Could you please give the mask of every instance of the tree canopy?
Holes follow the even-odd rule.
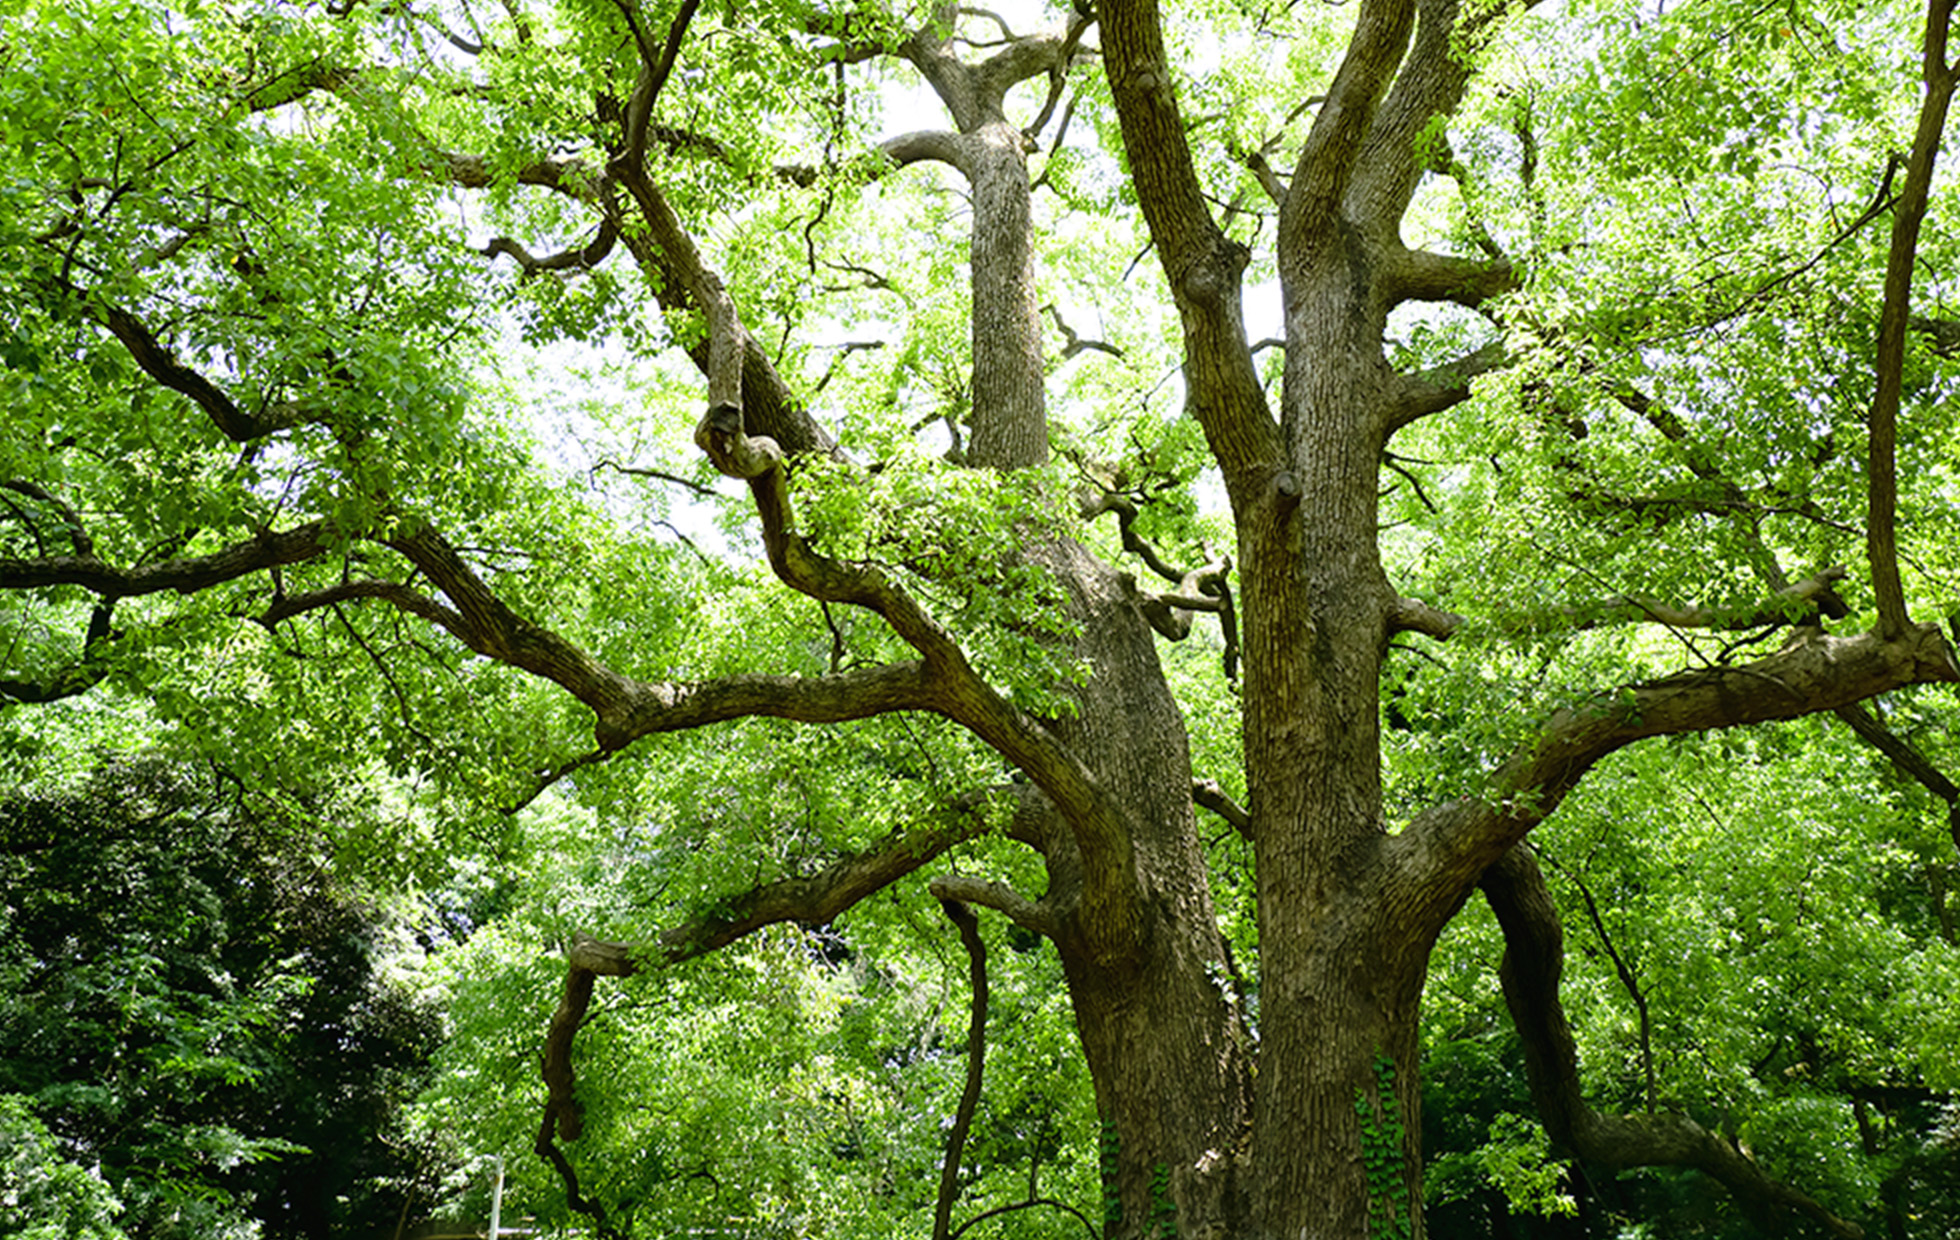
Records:
[[[455,985],[475,996],[431,1116],[497,1101],[497,1140],[529,1145],[568,1218],[608,1235],[659,1234],[691,1194],[761,1228],[878,1232],[930,1213],[936,1239],[1010,1207],[1065,1234],[1290,1237],[1426,1234],[1424,1205],[1666,1211],[1688,1169],[1754,1227],[1855,1235],[1934,1209],[1953,1079],[1954,880],[1960,801],[1941,713],[1960,674],[1946,633],[1959,583],[1954,194],[1940,164],[1955,84],[1951,5],[1356,0],[1350,4],[1102,4],[995,11],[800,0],[13,4],[0,27],[0,364],[11,413],[0,430],[0,747],[24,756],[96,702],[140,702],[141,726],[291,805],[335,786],[386,783],[394,808],[341,832],[344,854],[452,892],[481,877],[506,903],[459,917]],[[973,1004],[963,1042],[948,997],[921,1015],[923,942]],[[717,1125],[752,1133],[743,1178],[687,1155]],[[977,1083],[988,1050],[1060,1092]],[[959,1104],[899,1083],[906,1070],[965,1082]],[[1806,1150],[1854,1151],[1807,1183]]]

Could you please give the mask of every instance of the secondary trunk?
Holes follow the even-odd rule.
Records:
[[[1056,939],[1104,1127],[1106,1237],[1241,1235],[1245,1215],[1234,1175],[1250,1119],[1249,1036],[1212,902],[1191,799],[1191,767],[1182,715],[1165,682],[1151,631],[1123,578],[1072,545],[1049,558],[1050,568],[1066,583],[1083,632],[1077,651],[1096,671],[1080,692],[1078,717],[1056,723],[1079,755],[1122,800],[1129,813],[1142,894],[1144,933],[1136,950],[1116,960],[1102,959],[1075,919],[1065,918]],[[1048,857],[1052,892],[1079,880],[1064,836]]]

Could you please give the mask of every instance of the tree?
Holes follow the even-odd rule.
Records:
[[[381,1231],[401,1214],[400,1183],[413,1192],[418,1170],[395,1130],[434,1041],[434,1013],[380,970],[392,924],[380,911],[325,880],[316,838],[288,818],[189,768],[151,761],[106,761],[83,783],[15,789],[0,802],[0,967],[8,982],[0,1007],[0,1084],[15,1154],[29,1174],[8,1176],[8,1199],[25,1192],[27,1222],[54,1225],[48,1207],[68,1198],[65,1236],[110,1226],[138,1237],[315,1236]]]
[[[220,746],[245,735],[279,768],[360,750],[512,804],[549,786],[597,799],[659,735],[760,717],[813,725],[923,715],[966,781],[948,792],[890,762],[887,789],[912,817],[871,838],[827,818],[826,856],[772,870],[637,945],[578,938],[544,1052],[548,1100],[536,1144],[577,1202],[575,1036],[598,979],[702,955],[775,921],[821,924],[986,834],[1032,850],[1039,877],[938,872],[932,894],[992,910],[1055,945],[1111,1151],[1107,1231],[1239,1236],[1421,1234],[1417,1017],[1432,945],[1479,886],[1504,925],[1511,1010],[1549,1139],[1603,1165],[1691,1164],[1719,1178],[1759,1218],[1858,1229],[1683,1116],[1604,1117],[1582,1098],[1559,991],[1560,923],[1526,839],[1605,756],[1637,741],[1841,711],[1934,779],[1938,766],[1858,705],[1960,677],[1940,630],[1912,618],[1949,584],[1951,321],[1914,300],[1912,272],[1947,243],[1920,241],[1955,72],[1946,59],[1951,8],[1533,12],[1437,0],[1164,15],[1150,0],[1111,0],[1028,36],[993,14],[793,3],[707,11],[620,3],[446,8],[38,10],[7,42],[9,382],[2,587],[23,601],[6,693],[28,703],[121,684]],[[472,358],[510,307],[532,336],[680,348],[706,377],[694,442],[718,474],[742,480],[770,573],[806,604],[734,605],[681,584],[686,551],[622,516],[528,465],[514,411]],[[1239,769],[1200,769],[1158,642],[1187,637],[1196,612],[1221,617]],[[1238,832],[1252,855],[1257,959],[1235,960],[1221,931],[1199,809]],[[627,483],[705,485],[652,452],[680,381],[663,373],[630,412],[636,455],[602,464]],[[881,139],[879,92],[914,83],[951,121]],[[1407,731],[1420,777],[1385,788],[1383,719]],[[1248,327],[1247,292],[1278,287],[1278,335]],[[1208,528],[1192,494],[1201,474],[1221,485],[1230,518]],[[1107,341],[1083,337],[1087,302],[1104,305]],[[1170,398],[1146,358],[1180,358]],[[1916,81],[1895,64],[1907,39],[1923,49]],[[500,228],[473,259],[460,233]],[[1121,266],[1145,251],[1162,282]]]

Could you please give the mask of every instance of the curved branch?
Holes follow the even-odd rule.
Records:
[[[620,230],[639,260],[651,264],[709,320],[711,339],[694,357],[710,379],[710,405],[696,435],[718,467],[748,478],[771,568],[784,583],[818,601],[858,605],[882,617],[923,659],[902,673],[916,678],[877,709],[930,708],[965,727],[1030,777],[1068,821],[1081,848],[1090,894],[1085,901],[1085,925],[1099,950],[1117,955],[1132,948],[1141,929],[1130,829],[1123,809],[1084,764],[1060,739],[989,684],[971,665],[956,639],[890,576],[873,565],[846,563],[824,555],[794,528],[783,459],[800,451],[831,451],[830,440],[790,396],[787,387],[744,329],[731,299],[658,189],[641,171],[615,163],[614,169],[650,227]],[[636,696],[654,718],[672,716],[672,703],[641,693]],[[629,736],[602,710],[601,744]],[[900,670],[889,670],[880,684],[891,687]],[[739,386],[732,376],[734,358],[740,358]],[[818,692],[810,682],[801,682],[805,696]],[[463,602],[444,580],[443,590]]]
[[[149,328],[129,312],[117,306],[84,299],[90,313],[120,341],[141,369],[161,385],[186,397],[203,410],[222,434],[236,443],[250,443],[280,430],[317,420],[313,410],[303,406],[284,406],[258,414],[248,413],[210,379],[179,361],[173,351],[159,340]]]
[[[1790,1214],[1802,1215],[1843,1240],[1862,1240],[1863,1230],[1798,1190],[1769,1178],[1749,1156],[1685,1116],[1666,1113],[1619,1117],[1601,1115],[1587,1104],[1580,1090],[1575,1043],[1557,994],[1563,959],[1562,930],[1542,874],[1526,849],[1514,846],[1485,873],[1481,886],[1504,931],[1507,949],[1500,972],[1506,1002],[1522,1042],[1532,1095],[1552,1143],[1589,1162],[1615,1168],[1666,1165],[1696,1169],[1725,1185],[1748,1215],[1768,1232]]]
[[[945,163],[964,173],[970,172],[970,152],[958,133],[942,130],[908,132],[888,139],[880,144],[880,150],[897,166],[905,166],[916,162],[933,161]]]
[[[988,1219],[1030,1208],[1043,1207],[1058,1209],[1075,1217],[1091,1240],[1097,1240],[1100,1234],[1091,1224],[1086,1216],[1075,1206],[1052,1198],[1035,1197],[1026,1200],[1007,1204],[989,1209],[969,1219],[951,1233],[952,1240],[956,1240],[968,1230],[978,1223]]]
[[[1401,632],[1419,632],[1439,640],[1446,640],[1457,632],[1465,622],[1463,617],[1413,598],[1397,597],[1392,602],[1388,612],[1386,630],[1389,637]]]
[[[1384,845],[1415,886],[1409,913],[1414,922],[1440,929],[1480,874],[1549,815],[1596,763],[1619,748],[1648,737],[1698,732],[1792,718],[1847,705],[1915,683],[1960,683],[1953,650],[1936,626],[1918,625],[1897,641],[1869,633],[1848,639],[1817,634],[1770,657],[1747,665],[1710,667],[1620,689],[1554,713],[1530,743],[1487,778],[1484,796],[1460,798],[1425,811]]]
[[[959,1195],[960,1157],[982,1093],[988,996],[985,945],[980,935],[977,917],[964,903],[941,897],[941,907],[958,930],[969,961],[971,999],[965,1084],[947,1139],[934,1215],[933,1240],[949,1240],[951,1233],[951,1213]]]
[[[976,904],[998,911],[1023,928],[1050,937],[1057,933],[1060,923],[1053,909],[1044,902],[1031,901],[1007,885],[969,875],[953,874],[936,876],[929,884],[929,891],[941,901]]]
[[[0,707],[17,704],[42,704],[82,695],[106,678],[110,666],[104,655],[105,647],[116,635],[112,628],[114,601],[105,601],[92,608],[79,660],[52,675],[36,680],[0,679]]]
[[[536,258],[521,244],[508,237],[493,238],[479,252],[491,259],[507,254],[515,260],[526,275],[534,275],[541,272],[565,270],[585,270],[594,267],[608,256],[616,243],[618,235],[616,227],[610,219],[601,220],[598,232],[592,241],[581,247],[571,248],[543,258]]]
[[[0,480],[0,489],[8,490],[38,501],[55,511],[66,533],[74,556],[84,559],[91,559],[95,555],[93,541],[79,513],[68,503],[36,483],[22,479]],[[14,508],[15,513],[33,534],[38,549],[45,549],[38,532],[38,523],[18,508]]]
[[[567,974],[561,997],[549,1024],[540,1069],[547,1088],[545,1119],[547,1137],[553,1130],[561,1140],[577,1140],[583,1131],[583,1114],[577,1098],[572,1048],[599,976],[632,976],[652,962],[675,963],[705,955],[768,925],[789,921],[804,925],[825,925],[862,899],[927,864],[954,845],[985,833],[990,825],[986,815],[973,806],[955,806],[942,822],[912,832],[895,834],[874,849],[844,857],[811,876],[782,879],[718,903],[716,909],[661,933],[650,946],[609,942],[578,934],[566,948]]]
[[[277,594],[266,610],[250,619],[269,630],[289,618],[345,601],[379,599],[452,632],[462,624],[460,616],[452,610],[401,584],[378,580],[349,580],[321,590],[294,595]]]

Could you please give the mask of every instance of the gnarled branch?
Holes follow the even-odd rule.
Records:
[[[1739,666],[1714,666],[1626,687],[1554,713],[1532,741],[1489,777],[1485,796],[1461,798],[1426,810],[1384,845],[1419,889],[1410,907],[1415,919],[1439,929],[1453,914],[1464,887],[1550,814],[1593,765],[1619,748],[1648,737],[1691,733],[1791,718],[1848,705],[1912,683],[1960,683],[1953,649],[1935,625],[1918,625],[1897,641],[1869,633],[1849,638],[1818,634],[1765,659]]]

